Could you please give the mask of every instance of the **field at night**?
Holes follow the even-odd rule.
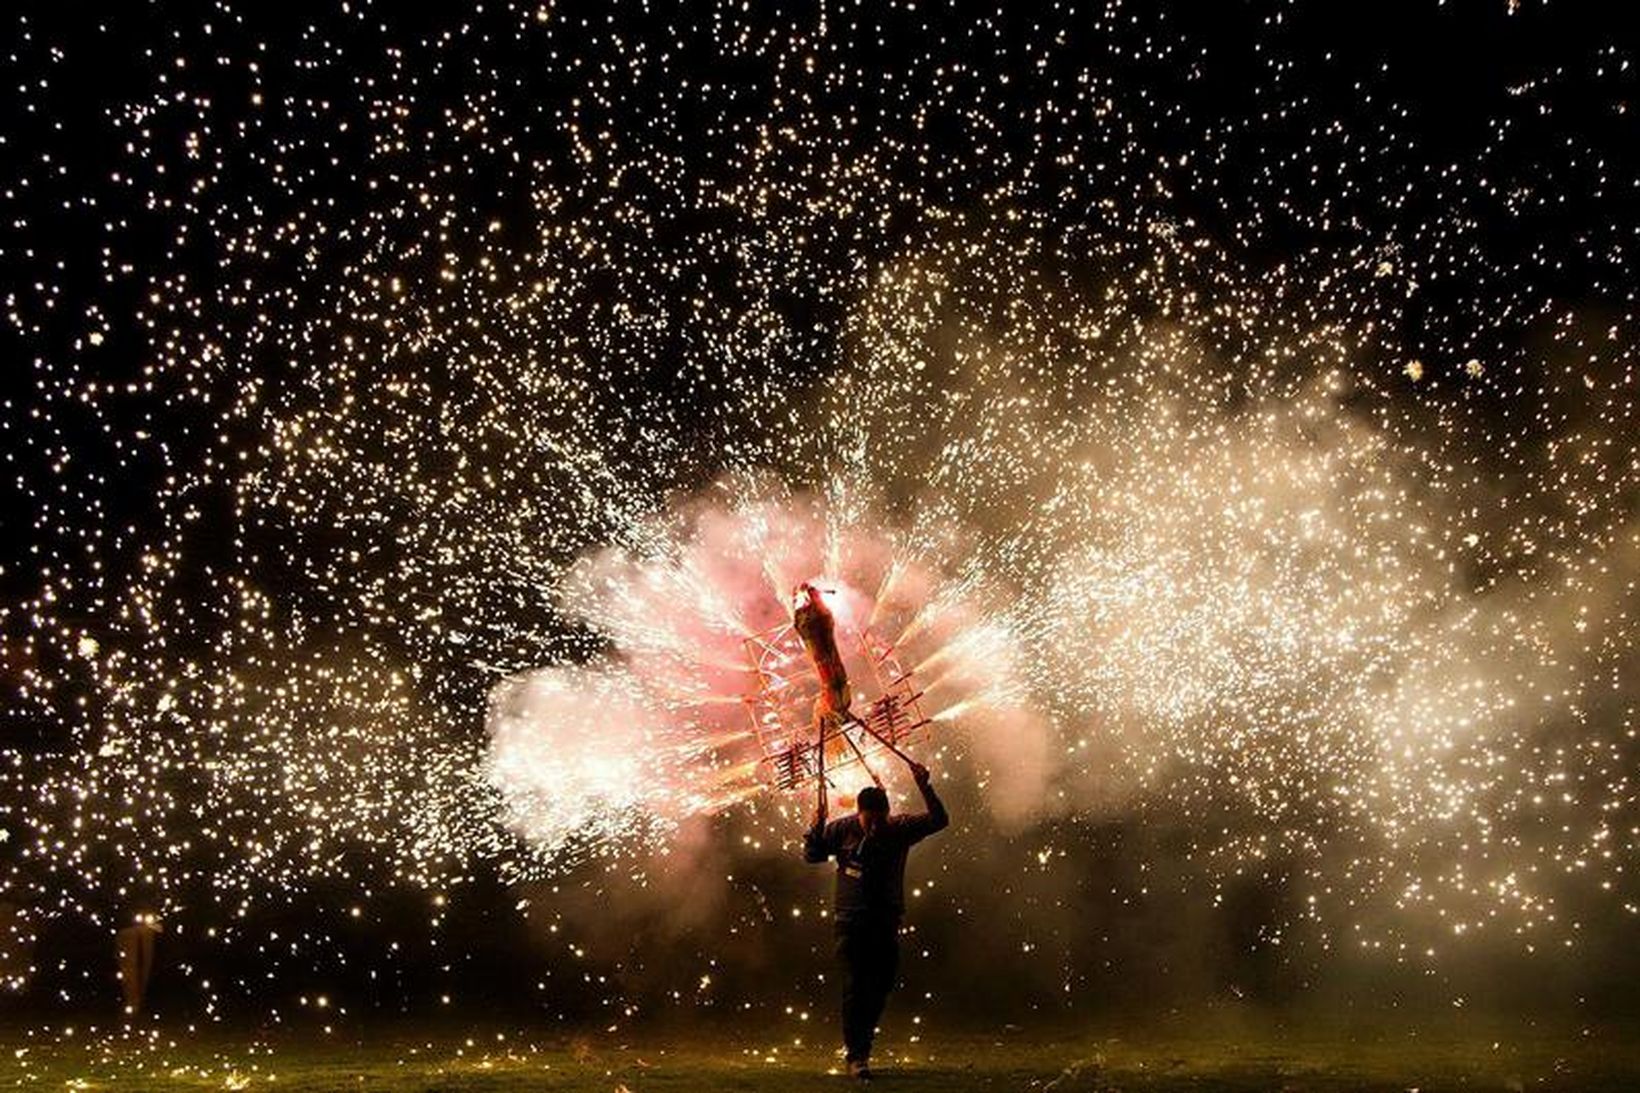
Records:
[[[1627,1089],[1640,1080],[1631,1031],[1640,1023],[1640,424],[1638,43],[1606,6],[1510,0],[991,3],[891,0],[384,3],[141,2],[13,5],[0,18],[0,1088],[795,1090],[868,1079],[906,1090]]]
[[[1424,1090],[1618,1090],[1630,1088],[1638,1060],[1631,1029],[1547,1028],[1540,1023],[1445,1020],[1416,1027],[1393,1021],[1308,1026],[1212,1014],[1204,1021],[1171,1017],[1143,1024],[1033,1035],[1014,1028],[931,1036],[913,1044],[900,1036],[880,1046],[879,1079],[900,1090],[1048,1090],[1089,1093],[1123,1090]],[[87,1089],[221,1089],[449,1091],[593,1090],[794,1090],[838,1088],[841,1062],[828,1044],[758,1044],[724,1028],[627,1036],[599,1031],[576,1035],[518,1030],[400,1029],[392,1032],[317,1040],[307,1035],[206,1035],[176,1044],[141,1039],[36,1049],[2,1064],[0,1081],[28,1086]]]

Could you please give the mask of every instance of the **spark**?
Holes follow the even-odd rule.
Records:
[[[1613,117],[1634,94],[1629,58],[1600,45],[1547,59],[1490,104],[1464,164],[1418,135],[1405,88],[1385,66],[1341,99],[1298,88],[1274,32],[1249,28],[1256,110],[1194,90],[1226,53],[1185,11],[1062,4],[1020,33],[1026,60],[974,56],[976,44],[1015,40],[1001,9],[945,21],[898,4],[768,27],[744,13],[592,20],[540,5],[498,3],[432,30],[341,10],[276,35],[249,10],[202,22],[119,15],[77,30],[11,18],[1,322],[17,375],[0,406],[13,544],[0,559],[0,663],[11,735],[0,754],[6,952],[23,954],[56,914],[123,925],[135,899],[221,943],[259,950],[245,916],[328,885],[455,889],[481,861],[508,879],[559,877],[593,860],[630,867],[710,815],[777,849],[796,807],[761,783],[744,712],[743,637],[781,619],[796,581],[828,573],[848,619],[893,637],[929,694],[943,767],[1012,824],[1096,814],[1186,827],[1203,887],[1279,858],[1312,918],[1342,936],[1384,907],[1395,914],[1363,951],[1425,951],[1396,935],[1427,919],[1459,945],[1486,931],[1571,941],[1565,898],[1634,909],[1636,436],[1632,160],[1583,110],[1551,110],[1574,76]],[[59,86],[112,48],[134,74],[88,107],[64,101]],[[22,954],[0,973],[19,989],[33,974]]]

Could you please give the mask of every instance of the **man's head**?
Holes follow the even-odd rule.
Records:
[[[870,834],[887,819],[889,812],[889,799],[884,789],[875,785],[864,787],[856,797],[857,812],[861,825],[866,833]]]

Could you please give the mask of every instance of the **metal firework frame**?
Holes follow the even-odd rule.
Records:
[[[925,735],[930,724],[911,673],[903,667],[893,647],[864,628],[857,637],[861,659],[871,668],[869,681],[850,681],[857,697],[846,720],[824,726],[824,740],[818,740],[811,708],[819,690],[817,674],[792,624],[786,623],[742,639],[755,685],[744,699],[761,754],[759,777],[779,789],[793,789],[810,783],[820,774],[823,747],[825,773],[862,765],[875,783],[881,783],[868,758],[886,751],[904,758],[903,746]],[[858,682],[868,682],[871,691],[862,697]]]

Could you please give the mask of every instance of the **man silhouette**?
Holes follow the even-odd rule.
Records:
[[[857,813],[827,823],[824,788],[811,826],[804,839],[804,858],[812,864],[837,859],[834,912],[838,959],[843,973],[842,1030],[849,1075],[862,1081],[871,1079],[869,1060],[876,1026],[895,981],[898,962],[898,932],[904,912],[904,870],[909,847],[949,825],[949,816],[931,784],[929,771],[918,763],[909,764],[927,808],[923,814],[891,817],[887,793],[879,786],[867,786],[857,795]]]

